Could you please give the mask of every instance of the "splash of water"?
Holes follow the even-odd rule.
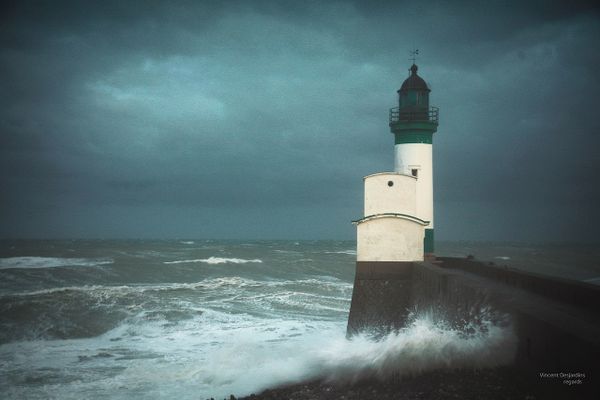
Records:
[[[296,383],[304,380],[321,379],[331,382],[345,383],[374,378],[382,380],[420,374],[429,371],[448,368],[485,368],[506,365],[512,361],[516,352],[517,339],[510,324],[497,325],[487,320],[483,325],[465,324],[464,328],[453,328],[444,322],[437,321],[429,314],[417,316],[406,328],[376,340],[369,334],[358,335],[349,340],[340,334],[339,330],[305,332],[299,340],[287,340],[270,344],[260,343],[248,338],[235,341],[235,345],[217,351],[209,357],[212,361],[209,368],[197,370],[197,376],[202,376],[205,382],[217,387],[218,391],[247,394],[274,386]]]
[[[330,348],[323,350],[321,356],[326,378],[332,381],[356,381],[366,378],[385,379],[417,374],[438,369],[471,368],[481,368],[494,367],[509,364],[513,359],[516,352],[516,336],[510,325],[497,325],[486,319],[477,323],[472,322],[466,323],[461,328],[453,327],[443,321],[436,321],[430,313],[415,317],[407,327],[389,334],[376,342],[370,334],[361,334],[348,341],[336,341]]]
[[[322,379],[339,382],[356,381],[367,378],[383,379],[417,374],[441,368],[476,368],[500,366],[511,361],[517,344],[510,324],[497,325],[484,319],[475,326],[451,327],[427,314],[417,315],[407,327],[377,340],[367,334],[356,336],[349,340],[344,335],[345,321],[271,319],[207,310],[190,318],[180,319],[175,323],[161,316],[142,312],[101,336],[75,340],[17,342],[0,345],[0,368],[30,375],[34,378],[51,368],[62,376],[56,385],[43,384],[39,398],[80,398],[81,393],[99,392],[113,398],[167,398],[190,399],[247,395],[268,388],[310,379]],[[31,387],[3,385],[0,377],[0,386],[12,387],[6,398],[32,397]],[[63,381],[70,376],[78,376],[75,382]],[[99,371],[115,371],[107,375]],[[117,388],[130,388],[125,392]]]

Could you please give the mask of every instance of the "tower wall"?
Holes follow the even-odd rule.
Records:
[[[370,175],[364,178],[364,216],[368,216],[385,213],[399,213],[414,216],[416,216],[416,194],[417,182],[416,178],[407,174],[403,176],[403,172],[397,173],[392,173],[387,172]]]
[[[414,215],[423,220],[429,221],[428,229],[434,229],[433,190],[432,144],[424,143],[404,143],[395,145],[395,171],[400,174],[413,175],[413,170],[417,169],[416,184],[416,210]]]

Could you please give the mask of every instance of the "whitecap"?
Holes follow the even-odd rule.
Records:
[[[301,252],[299,251],[292,250],[288,250],[274,249],[273,252],[285,254],[301,254]]]
[[[201,281],[188,283],[175,283],[124,285],[94,285],[72,286],[56,287],[30,291],[6,294],[0,297],[7,296],[35,296],[66,292],[84,292],[92,294],[96,293],[103,296],[112,293],[116,295],[124,295],[130,293],[158,292],[176,290],[213,290],[225,287],[239,288],[250,287],[282,287],[290,285],[297,286],[321,287],[328,290],[347,292],[352,290],[352,284],[344,281],[329,278],[328,280],[322,279],[284,280],[261,281],[235,276],[231,277],[221,277],[206,279]]]
[[[69,258],[47,257],[39,257],[28,256],[24,257],[18,257],[0,258],[0,269],[29,269],[50,268],[72,266],[80,266],[91,267],[111,264],[114,262],[112,259],[104,258],[93,259],[89,258]]]
[[[167,261],[163,264],[176,264],[195,263],[218,264],[232,263],[236,264],[255,263],[262,263],[262,260],[258,259],[248,259],[234,258],[230,258],[216,257],[212,256],[207,259],[193,259],[183,260]]]
[[[332,251],[325,251],[325,254],[342,254],[351,255],[355,255],[357,254],[356,250],[352,249],[348,249],[350,250]]]
[[[496,256],[495,259],[505,260],[509,260],[512,259],[508,256]]]

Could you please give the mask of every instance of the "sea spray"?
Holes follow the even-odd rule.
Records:
[[[516,352],[516,336],[511,325],[506,323],[499,325],[485,318],[481,323],[467,322],[459,329],[444,321],[436,320],[430,313],[419,316],[414,316],[408,326],[396,332],[392,332],[382,338],[374,339],[373,335],[368,333],[354,336],[350,340],[334,342],[329,348],[322,351],[321,357],[325,377],[331,381],[354,382],[367,378],[387,379],[393,376],[398,377],[419,374],[428,371],[445,368],[484,368],[505,365],[512,361]]]
[[[378,340],[367,334],[346,339],[343,321],[275,319],[236,315],[208,310],[175,323],[164,315],[150,315],[145,311],[127,319],[120,325],[99,337],[75,340],[21,342],[0,346],[0,357],[11,370],[26,370],[28,365],[51,366],[60,375],[81,377],[78,387],[87,390],[116,387],[133,388],[151,398],[166,396],[182,399],[204,397],[222,397],[232,393],[243,395],[280,385],[294,383],[309,379],[321,379],[341,383],[370,378],[387,379],[391,377],[413,375],[441,368],[478,368],[499,366],[509,362],[514,353],[515,339],[510,325],[461,330],[453,328],[426,315],[416,317],[408,327]],[[77,398],[67,384],[46,393],[63,398]],[[98,381],[98,370],[111,373]],[[17,396],[24,387],[19,387],[13,398]]]
[[[229,333],[228,346],[216,348],[208,354],[206,367],[196,370],[196,375],[206,383],[219,388],[219,393],[234,392],[242,395],[281,385],[297,383],[306,380],[320,379],[339,384],[354,383],[366,379],[386,379],[417,375],[425,372],[442,369],[475,369],[496,367],[509,364],[514,357],[516,350],[516,337],[510,324],[497,325],[492,321],[483,319],[483,325],[466,324],[463,328],[452,328],[447,322],[436,320],[430,313],[413,317],[412,322],[405,328],[378,339],[367,333],[346,339],[342,326],[323,323],[305,325],[290,321],[279,321],[271,326],[248,326]]]

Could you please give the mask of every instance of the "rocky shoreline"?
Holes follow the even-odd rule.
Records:
[[[240,398],[236,400],[312,400],[329,399],[352,400],[367,399],[390,400],[410,400],[475,399],[502,400],[523,399],[530,400],[547,398],[546,396],[540,397],[536,390],[528,384],[518,370],[507,367],[493,369],[473,370],[438,370],[414,376],[400,378],[383,382],[378,380],[368,380],[355,383],[340,384],[331,382],[315,381],[285,386],[266,390],[261,393]],[[236,399],[233,395],[229,399]]]

